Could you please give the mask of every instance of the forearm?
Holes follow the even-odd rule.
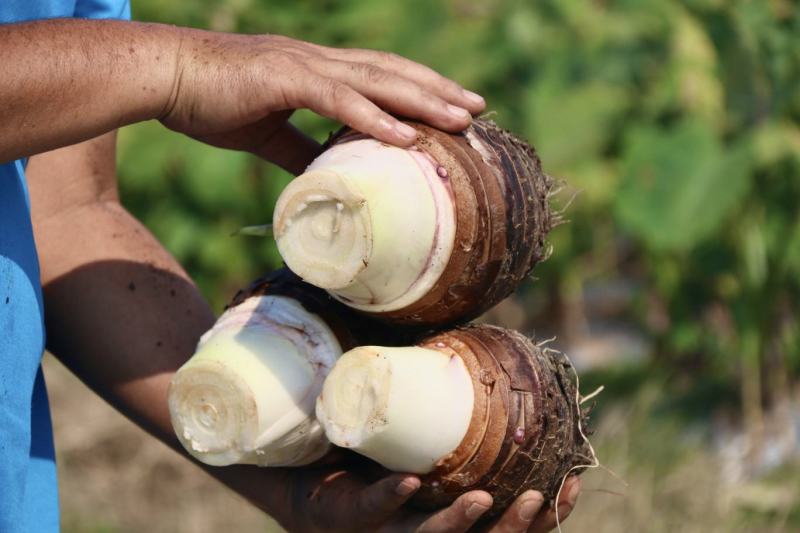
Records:
[[[199,336],[212,325],[214,317],[195,285],[143,227],[117,204],[110,203],[83,207],[73,213],[69,224],[53,220],[49,238],[61,242],[58,260],[49,253],[41,258],[44,264],[60,263],[59,273],[47,268],[46,275],[53,276],[45,285],[49,347],[72,371],[114,407],[186,457],[173,432],[167,407],[167,390],[173,374],[192,354]],[[199,465],[209,473],[271,514],[279,516],[284,494],[282,471],[247,467],[217,468]],[[80,240],[93,240],[102,244],[103,252],[77,256],[87,247],[71,244],[77,234]]]
[[[107,150],[113,151],[113,138],[109,137],[37,156],[29,164],[34,226],[40,258],[42,278],[45,295],[48,348],[85,382],[121,411],[167,442],[173,439],[165,398],[171,373],[190,356],[199,337],[214,321],[213,314],[187,275],[141,224],[116,201],[116,190],[99,187],[88,189],[77,184],[89,182],[88,175],[113,172],[113,159],[108,161]],[[57,200],[57,193],[42,199],[42,180],[51,182],[60,178],[65,183],[61,193],[73,198],[70,207],[55,210],[46,204]]]
[[[92,138],[126,124],[157,117],[168,105],[176,77],[181,30],[162,25],[103,20],[54,19],[49,20],[0,26],[0,163]]]
[[[214,315],[197,288],[185,272],[141,224],[118,204],[115,189],[86,179],[86,175],[114,175],[113,134],[103,138],[34,157],[28,167],[35,232],[40,258],[45,296],[49,349],[91,388],[120,411],[180,453],[185,455],[172,430],[166,397],[171,376],[193,353],[198,338],[214,322]],[[240,467],[216,468],[201,466],[209,473],[274,516],[284,519],[286,495],[283,470]],[[60,191],[53,191],[52,184],[61,181],[66,186]],[[68,207],[59,208],[54,204],[64,203],[63,196],[69,197]]]
[[[48,348],[87,384],[122,412],[169,444],[174,440],[166,401],[166,391],[172,375],[193,352],[198,338],[214,321],[213,315],[194,285],[171,259],[163,253],[146,230],[116,203],[105,202],[78,207],[68,214],[69,220],[57,217],[36,226],[37,238],[56,243],[40,247],[46,310]]]

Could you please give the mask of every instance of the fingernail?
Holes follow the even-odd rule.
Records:
[[[395,491],[398,495],[403,496],[408,496],[419,488],[419,482],[415,480],[410,479],[406,479],[397,485]]]
[[[412,127],[406,124],[401,122],[397,122],[394,126],[395,131],[401,136],[408,139],[414,139],[416,136],[416,130]]]
[[[477,105],[484,105],[485,101],[483,97],[478,94],[468,90],[464,89],[463,92],[464,97]]]
[[[466,510],[465,515],[468,519],[473,520],[477,519],[484,513],[488,510],[488,507],[479,503],[475,502],[470,505]]]
[[[524,521],[527,522],[531,522],[538,511],[541,507],[541,501],[534,499],[530,499],[521,504],[519,511],[519,518]]]
[[[573,507],[577,500],[578,496],[580,492],[580,483],[575,482],[568,493],[567,500]]]
[[[472,115],[465,109],[451,104],[447,104],[447,109],[450,114],[460,119],[468,118]]]

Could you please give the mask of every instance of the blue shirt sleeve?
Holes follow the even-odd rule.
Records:
[[[44,379],[39,365],[44,347],[43,305],[39,281],[40,275],[29,211],[29,205],[23,167],[26,160],[0,164],[0,533],[55,533],[59,531],[59,516],[55,461],[51,425]],[[0,0],[0,24],[56,17],[75,17],[99,19],[130,19],[130,0]]]
[[[113,19],[130,20],[130,0],[76,0],[74,16],[78,18],[99,19]]]

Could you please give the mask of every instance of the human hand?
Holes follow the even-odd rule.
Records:
[[[472,115],[485,109],[484,99],[424,66],[390,53],[367,50],[330,48],[275,35],[236,35],[184,29],[182,35],[173,89],[160,120],[168,127],[215,146],[251,151],[295,173],[300,172],[318,152],[319,145],[286,122],[294,109],[305,108],[343,123],[385,142],[401,146],[411,146],[417,133],[388,113],[421,120],[444,130],[459,131],[468,126]]]
[[[396,533],[414,531],[421,533],[456,533],[469,531],[492,504],[492,497],[484,491],[472,491],[464,494],[448,507],[431,513],[415,511],[404,505],[420,487],[420,478],[403,474],[390,475],[369,485],[354,470],[315,468],[285,470],[288,502],[279,518],[290,531],[316,532],[321,531],[379,531],[385,533]],[[498,519],[480,526],[480,531],[492,533],[520,532],[543,533],[556,527],[556,510],[545,506],[540,492],[526,491]],[[572,476],[565,481],[558,508],[558,517],[561,522],[569,515],[576,502],[580,487],[579,478]]]

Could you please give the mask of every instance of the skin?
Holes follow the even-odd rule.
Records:
[[[124,124],[155,118],[170,128],[216,146],[250,151],[296,174],[317,154],[320,147],[286,122],[294,108],[306,107],[386,141],[403,146],[413,143],[386,111],[421,119],[446,130],[461,130],[484,106],[483,101],[425,67],[393,55],[361,50],[336,50],[277,36],[239,36],[145,24],[104,21],[53,20],[0,27],[0,100],[8,104],[0,107],[0,162],[32,155],[27,171],[45,298],[49,349],[91,388],[138,424],[182,454],[170,422],[166,399],[167,386],[176,369],[192,354],[198,338],[216,319],[187,273],[119,202],[116,184],[114,129]],[[278,520],[290,531],[347,531],[358,530],[456,532],[467,531],[491,504],[491,495],[480,491],[468,492],[448,508],[427,515],[403,507],[419,486],[418,478],[397,473],[371,483],[357,461],[333,457],[316,467],[297,469],[259,469],[250,467],[202,468]],[[481,527],[488,531],[547,531],[556,525],[553,511],[543,510],[539,492],[524,493],[496,523]],[[574,505],[579,481],[568,479],[559,510],[563,520]]]
[[[169,128],[216,146],[251,151],[296,173],[305,162],[304,156],[317,145],[286,122],[293,109],[306,108],[344,123],[384,141],[401,146],[412,145],[416,134],[386,112],[417,118],[448,131],[458,131],[470,124],[471,114],[484,110],[484,100],[422,65],[385,52],[328,48],[275,35],[237,35],[143,23],[58,19],[0,26],[0,102],[0,161],[6,161],[86,140],[130,123],[156,118]]]

